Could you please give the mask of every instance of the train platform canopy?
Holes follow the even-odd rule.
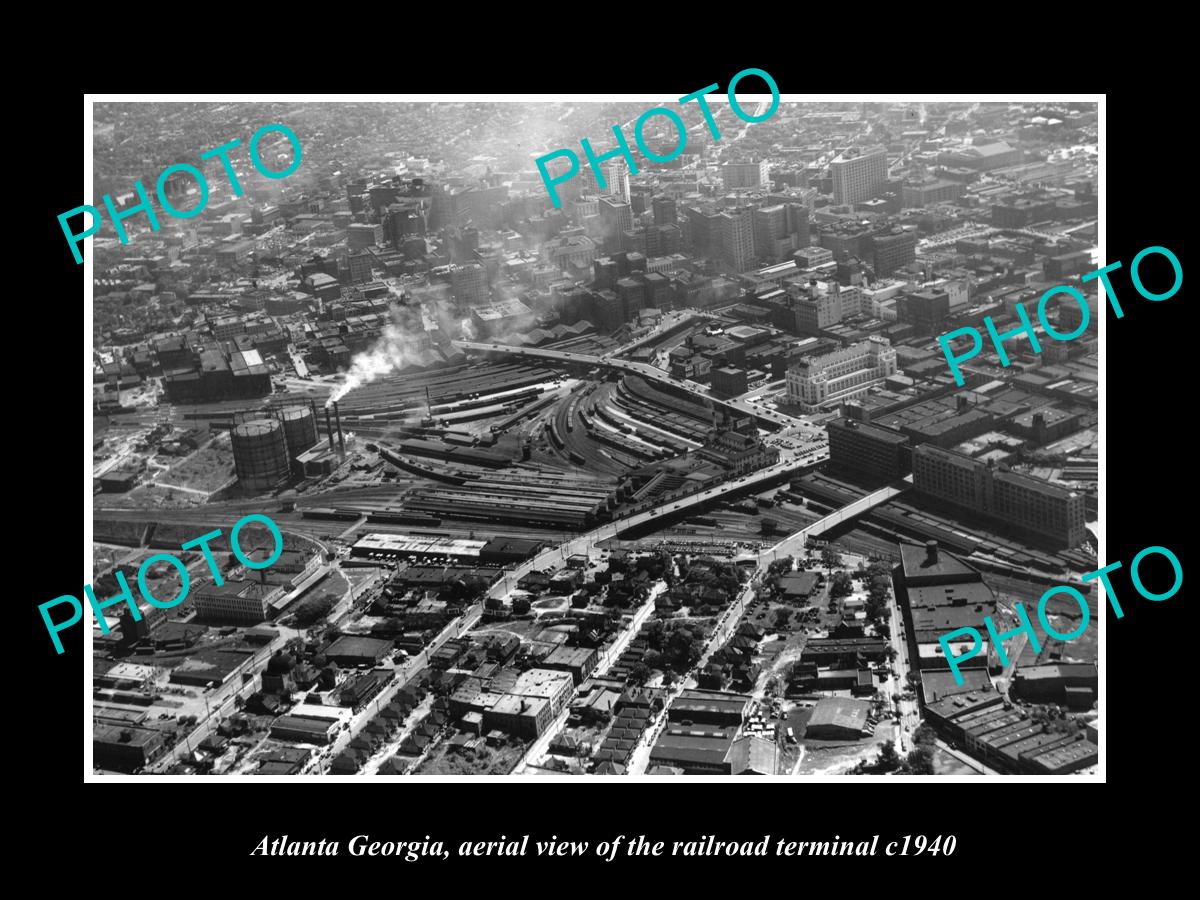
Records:
[[[411,536],[402,534],[368,533],[353,545],[351,553],[356,557],[380,556],[394,558],[414,556],[424,559],[435,558],[448,558],[466,561],[477,561],[487,542],[479,540],[457,539],[432,536]]]

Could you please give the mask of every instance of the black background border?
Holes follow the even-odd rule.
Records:
[[[137,823],[168,815],[170,844],[193,847],[218,867],[247,856],[264,835],[340,839],[367,832],[380,839],[492,840],[503,834],[590,840],[645,833],[650,840],[689,840],[712,833],[724,840],[760,840],[763,834],[798,840],[893,838],[908,833],[959,835],[954,858],[910,858],[924,874],[992,866],[1002,870],[1013,853],[1081,863],[1131,826],[1127,811],[1183,776],[1188,743],[1177,737],[1183,704],[1170,686],[1184,684],[1184,591],[1157,605],[1135,596],[1126,576],[1129,559],[1148,544],[1169,546],[1190,572],[1179,507],[1188,486],[1180,460],[1191,358],[1184,289],[1169,301],[1153,304],[1136,296],[1123,272],[1114,280],[1127,315],[1119,321],[1107,313],[1107,379],[1102,397],[1107,413],[1105,494],[1108,548],[1103,562],[1124,561],[1114,582],[1127,614],[1121,621],[1106,615],[1106,785],[1083,793],[1079,785],[1007,783],[1003,794],[989,783],[907,783],[900,797],[877,795],[896,781],[825,784],[711,784],[686,780],[632,785],[587,784],[563,796],[564,784],[465,781],[442,785],[411,779],[372,790],[364,785],[261,785],[249,796],[238,789],[202,801],[184,785],[153,779],[88,791],[82,780],[81,628],[63,635],[67,652],[56,657],[35,606],[47,598],[79,591],[77,546],[67,538],[80,488],[79,446],[71,425],[80,401],[75,336],[62,336],[80,299],[83,266],[75,266],[55,216],[80,204],[80,94],[64,92],[37,100],[37,177],[24,204],[33,230],[23,244],[41,262],[30,285],[36,333],[26,341],[35,387],[21,405],[18,469],[39,484],[29,503],[31,538],[12,563],[19,591],[16,641],[28,659],[18,689],[33,694],[22,706],[23,757],[19,774],[34,776],[39,800],[28,814],[46,828],[79,834],[77,815],[87,806],[90,832],[160,839]],[[1188,269],[1183,240],[1193,155],[1185,141],[1175,145],[1173,161],[1156,157],[1149,134],[1176,120],[1175,99],[1149,87],[1107,93],[1106,188],[1107,261],[1128,261],[1149,244],[1170,247]],[[908,93],[939,91],[1010,94],[1094,89],[1111,77],[1080,77],[1068,86],[952,83],[941,77],[868,76],[855,85],[842,76],[817,85],[810,57],[738,51],[720,56],[737,62],[646,65],[621,73],[559,67],[552,86],[543,77],[495,77],[514,92],[635,92],[665,88],[683,94],[752,66],[769,70],[785,95],[812,90]],[[354,859],[342,853],[337,865],[384,863],[393,871],[444,869],[513,877],[526,868],[600,867],[617,877],[596,884],[620,890],[620,876],[635,861],[464,859],[449,862]],[[757,859],[752,870],[850,874],[844,859]],[[655,871],[699,875],[729,860],[663,859],[648,861]],[[457,84],[439,72],[436,84],[397,83],[394,89],[478,91],[478,75],[466,72]],[[303,860],[301,869],[272,860],[271,871],[307,872],[332,860]],[[169,870],[173,860],[140,853],[143,870]]]

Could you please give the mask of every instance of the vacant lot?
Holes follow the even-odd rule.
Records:
[[[935,774],[951,776],[980,776],[979,772],[965,764],[955,757],[943,751],[939,748],[935,748],[933,761]]]
[[[196,452],[170,468],[168,472],[158,478],[162,482],[207,492],[215,491],[227,482],[235,473],[231,449],[220,450],[212,445]]]
[[[443,775],[507,775],[516,765],[525,749],[525,743],[511,743],[496,747],[480,746],[473,749],[453,748],[448,740],[443,740],[417,768],[416,774]]]

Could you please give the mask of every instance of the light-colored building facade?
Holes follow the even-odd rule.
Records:
[[[747,206],[721,212],[717,217],[720,229],[721,258],[738,272],[742,272],[754,267],[756,260],[754,241],[752,208]]]
[[[887,163],[886,150],[881,146],[856,152],[848,151],[837,157],[831,164],[835,205],[853,204],[877,196],[883,189],[887,182]]]
[[[800,407],[804,413],[814,413],[833,408],[842,402],[865,393],[873,386],[897,372],[896,353],[887,338],[872,336],[864,340],[833,352],[801,361],[790,367],[786,376],[788,401]]]
[[[1086,541],[1086,498],[1083,494],[1035,477],[991,466],[986,462],[924,443],[913,451],[913,485],[922,493],[1028,531],[1060,547],[1074,547]]]
[[[489,297],[487,276],[485,268],[477,263],[471,263],[466,265],[453,267],[451,274],[452,292],[456,300],[463,305],[472,305],[486,303]]]
[[[529,670],[521,674],[512,688],[483,712],[483,724],[485,728],[497,728],[505,732],[530,737],[539,737],[568,704],[574,689],[574,681],[571,672],[539,668]]]
[[[596,256],[596,247],[594,242],[586,236],[577,235],[568,237],[562,237],[542,245],[543,256],[548,262],[560,271],[567,271],[571,268],[589,268]]]
[[[769,167],[766,161],[757,162],[733,162],[724,164],[721,168],[722,182],[725,189],[731,189],[770,186],[769,177]]]
[[[614,159],[601,164],[601,174],[606,184],[602,188],[590,165],[584,166],[581,178],[582,195],[603,197],[614,195],[624,202],[630,202],[630,176],[628,168],[623,159]]]
[[[194,595],[194,603],[198,619],[205,621],[250,625],[262,622],[269,618],[271,603],[282,595],[283,590],[279,586],[250,581],[226,581],[220,585],[210,582],[198,589]]]

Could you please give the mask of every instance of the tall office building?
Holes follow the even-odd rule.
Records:
[[[809,236],[808,209],[800,203],[786,202],[753,209],[755,250],[758,258],[771,263],[776,263],[790,258],[792,253],[808,244]]]
[[[900,322],[912,324],[919,333],[929,334],[940,331],[950,312],[949,303],[949,295],[946,291],[933,289],[901,294],[897,299],[896,306],[897,317]]]
[[[916,260],[917,236],[915,231],[906,231],[897,227],[886,233],[873,235],[872,241],[874,256],[874,272],[881,279]]]
[[[787,228],[788,222],[787,208],[782,204],[757,208],[752,211],[755,250],[757,257],[771,263],[776,263],[791,251],[798,248],[790,245]]]
[[[472,306],[485,303],[489,300],[489,293],[486,272],[483,266],[475,262],[464,266],[455,266],[451,271],[452,292],[455,299],[461,306]]]
[[[757,162],[733,162],[722,165],[721,170],[723,185],[725,189],[747,188],[763,186],[770,187],[768,162],[764,161]]]
[[[590,165],[584,165],[581,186],[583,194],[603,197],[608,196],[615,196],[627,203],[631,201],[630,182],[630,174],[623,159],[615,159],[601,164],[601,169],[605,184],[602,189]]]
[[[844,401],[865,393],[873,386],[897,371],[896,352],[887,339],[879,336],[873,336],[836,351],[802,360],[789,368],[786,376],[788,402],[799,406],[804,413],[809,414],[830,409]]]
[[[629,204],[614,196],[603,196],[599,202],[599,209],[604,232],[604,250],[611,252],[621,249],[623,233],[633,229],[632,211]]]
[[[576,224],[582,224],[587,217],[591,216],[595,216],[599,214],[599,207],[598,200],[595,196],[581,198],[574,201],[570,204],[571,216],[571,220]]]
[[[795,235],[795,243],[797,248],[804,248],[810,245],[810,208],[804,204],[797,202],[787,202],[785,206],[788,218],[788,230],[789,234]]]
[[[813,281],[802,289],[790,288],[788,292],[797,298],[794,305],[796,328],[803,333],[811,333],[828,328],[841,322],[843,317],[843,308],[838,285]]]
[[[795,312],[794,324],[797,330],[803,333],[813,333],[839,324],[844,318],[860,314],[863,294],[859,286],[844,286],[835,281],[820,281],[812,278],[807,285],[790,284],[787,293],[796,300],[791,305]]]
[[[675,199],[665,195],[659,195],[652,198],[652,210],[655,225],[670,225],[678,223],[678,211]]]
[[[383,244],[383,225],[375,224],[352,223],[347,229],[347,243],[350,250],[358,250]]]
[[[867,150],[844,152],[830,164],[834,191],[834,204],[839,205],[852,204],[875,197],[881,193],[887,182],[887,162],[886,151],[881,145]]]
[[[720,254],[721,234],[719,215],[712,209],[698,205],[683,207],[686,217],[684,221],[685,226],[684,233],[685,242],[695,255],[708,258],[715,258]]]
[[[719,223],[721,256],[735,271],[742,272],[754,267],[756,259],[754,245],[752,207],[747,206],[722,211],[717,217]]]
[[[581,269],[585,270],[591,267],[596,255],[596,245],[586,236],[578,235],[570,237],[560,237],[552,241],[544,243],[541,248],[543,257],[548,263],[560,271],[567,271]]]
[[[645,229],[645,254],[649,257],[658,257],[670,255],[678,251],[680,247],[680,231],[677,225],[669,224],[667,225],[655,225]]]

